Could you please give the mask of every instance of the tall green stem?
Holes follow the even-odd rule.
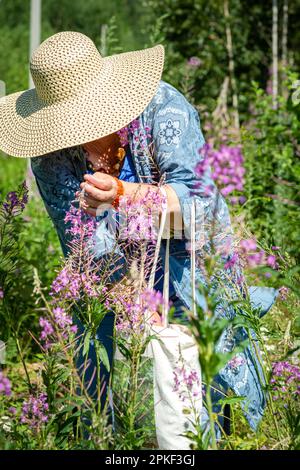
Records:
[[[29,390],[30,391],[32,391],[32,386],[30,378],[26,364],[23,354],[21,350],[21,346],[20,345],[19,340],[15,332],[13,332],[13,334],[17,348],[25,373]]]
[[[211,436],[212,449],[217,451],[216,435],[215,430],[215,426],[213,414],[213,410],[211,396],[210,388],[211,384],[207,382],[206,401],[207,405],[207,409],[209,417],[210,428]]]

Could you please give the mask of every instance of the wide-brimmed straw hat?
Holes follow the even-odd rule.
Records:
[[[92,40],[83,34],[76,32],[62,32],[51,36],[38,47],[32,56],[30,66],[35,88],[9,95],[0,99],[0,149],[10,155],[18,157],[33,157],[47,154],[54,151],[86,143],[116,132],[127,125],[141,114],[156,93],[163,70],[164,60],[164,47],[160,44],[150,48],[102,57]]]

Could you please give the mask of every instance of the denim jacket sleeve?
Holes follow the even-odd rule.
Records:
[[[58,235],[63,252],[65,256],[69,253],[69,244],[71,240],[71,236],[66,229],[65,216],[71,205],[75,200],[75,193],[79,190],[83,177],[87,170],[84,156],[80,147],[74,147],[69,149],[65,149],[48,155],[30,159],[33,173],[36,179],[37,185],[47,211],[54,225]],[[105,217],[100,216],[96,219],[98,223],[95,231],[93,248],[94,256],[98,258],[110,252],[115,246],[115,236],[110,227],[110,222],[111,218],[106,222]],[[121,257],[121,252],[115,248],[115,250]]]
[[[201,129],[199,116],[197,110],[187,101],[183,95],[177,92],[176,94],[172,95],[170,100],[157,107],[153,120],[153,138],[155,150],[155,156],[160,170],[160,174],[165,176],[164,182],[173,188],[177,195],[180,203],[184,225],[185,233],[189,233],[190,223],[190,206],[192,198],[195,198],[196,208],[201,208],[195,212],[198,218],[203,217],[208,220],[213,205],[214,191],[208,193],[204,188],[216,188],[210,176],[210,169],[208,166],[200,179],[196,174],[195,169],[197,164],[204,158],[200,152],[205,143]],[[198,219],[198,224],[201,223]]]
[[[70,208],[72,202],[75,198],[75,193],[80,187],[81,178],[78,163],[74,164],[74,158],[79,158],[74,153],[65,150],[54,152],[48,155],[37,157],[31,159],[31,167],[37,183],[38,188],[44,203],[46,209],[56,229],[65,256],[68,251],[69,238],[66,229],[64,220],[66,213]]]

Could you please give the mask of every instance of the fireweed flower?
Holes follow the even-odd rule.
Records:
[[[57,307],[53,309],[53,314],[55,322],[58,326],[59,328],[63,329],[70,325],[72,325],[72,318],[68,315],[67,314],[64,309],[60,307]]]
[[[139,120],[135,119],[127,126],[126,126],[118,131],[116,132],[119,136],[121,145],[124,147],[129,144],[128,135],[130,133],[135,136],[134,137],[134,141],[136,142],[140,139],[143,146],[145,147],[145,141],[147,137],[151,137],[150,134],[150,126],[144,126],[145,132],[140,129]],[[145,134],[146,131],[146,136]]]
[[[21,186],[20,186],[18,191],[9,192],[6,197],[6,199],[2,206],[6,213],[9,214],[15,215],[24,210],[26,203],[27,205],[28,199],[28,189],[26,185],[26,184],[25,180]]]
[[[87,239],[91,238],[95,232],[96,224],[95,218],[88,215],[81,209],[71,205],[70,210],[66,214],[64,220],[68,225],[66,232],[70,234],[73,238],[77,238],[81,237]]]
[[[45,349],[51,348],[57,341],[56,337],[58,332],[59,332],[62,338],[67,341],[70,340],[70,334],[76,334],[77,330],[77,326],[73,324],[73,320],[62,307],[55,307],[52,312],[53,316],[48,318],[42,317],[39,320],[39,324],[41,328],[40,339],[43,343]]]
[[[65,266],[59,273],[52,283],[51,288],[50,295],[62,299],[75,299],[73,300],[79,299],[80,287],[80,277],[79,273],[72,272],[69,266]]]
[[[286,361],[272,363],[272,375],[271,382],[274,393],[273,400],[285,400],[291,397],[298,397],[300,394],[300,368]]]
[[[40,316],[39,322],[40,328],[41,326],[40,340],[44,343],[44,347],[47,349],[51,347],[51,344],[50,337],[51,339],[54,333],[54,329],[51,323],[47,318],[41,317]]]
[[[238,368],[245,363],[245,359],[238,355],[237,355],[229,361],[227,365],[227,367],[228,367],[234,371],[234,372],[238,372]]]
[[[0,299],[3,299],[4,297],[4,292],[1,286],[0,287]]]
[[[117,315],[116,324],[117,330],[121,331],[138,332],[143,330],[143,326],[146,315],[159,311],[160,311],[163,304],[163,297],[161,292],[149,289],[145,289],[135,301],[131,301],[125,300],[121,295],[116,304],[120,313]]]
[[[259,248],[255,239],[242,239],[239,244],[239,253],[241,257],[245,262],[249,268],[255,268],[259,266],[268,266],[273,269],[277,269],[277,264],[275,255],[269,255],[263,250]]]
[[[142,198],[132,198],[122,197],[120,204],[119,228],[120,234],[120,239],[125,239],[129,241],[146,240],[154,243],[157,238],[157,230],[156,230],[159,212],[165,206],[166,202],[165,198],[158,188],[152,189],[151,187]]]
[[[128,127],[125,127],[116,132],[119,135],[121,146],[124,147],[129,144],[128,139]]]
[[[224,269],[228,269],[229,270],[233,268],[239,261],[239,258],[237,253],[233,253],[232,256],[229,256],[227,261],[226,261],[224,265]]]
[[[153,289],[145,289],[140,296],[141,306],[144,311],[158,311],[161,306],[162,306],[163,302],[163,297],[161,292],[160,291],[156,291]]]
[[[100,295],[100,291],[103,292],[99,287],[100,277],[96,273],[90,272],[88,274],[84,273],[80,273],[74,270],[69,266],[65,266],[59,273],[53,282],[51,286],[50,295],[55,298],[61,300],[79,300],[81,294],[85,294],[91,297],[97,297]]]
[[[0,395],[2,394],[8,397],[9,396],[11,395],[11,384],[9,379],[0,371]]]
[[[49,418],[49,406],[47,402],[47,395],[44,393],[40,393],[38,396],[30,395],[28,400],[24,401],[22,406],[22,410],[20,420],[22,424],[28,425],[31,430],[38,432],[42,426],[48,422]]]
[[[244,190],[244,174],[245,176],[244,160],[240,146],[229,147],[223,144],[220,146],[219,150],[214,150],[211,145],[207,143],[198,151],[204,157],[203,161],[199,162],[195,170],[197,176],[202,177],[208,167],[212,167],[212,177],[220,188],[221,194],[226,197],[227,196],[235,191],[239,191],[240,192]],[[245,202],[245,198],[240,199],[234,196],[231,202],[233,203],[238,202],[243,203]]]
[[[123,146],[128,145],[128,133],[132,136],[133,145],[141,151],[148,151],[148,139],[151,139],[151,130],[150,126],[145,125],[143,129],[140,128],[139,120],[135,119],[126,127],[117,132],[120,137],[121,142]]]
[[[185,403],[189,403],[193,400],[201,399],[203,392],[202,393],[201,379],[196,370],[192,369],[188,369],[186,365],[184,366],[179,366],[173,371],[174,377],[174,385],[173,390],[178,393],[179,398]]]
[[[120,296],[115,300],[115,305],[117,313],[116,322],[116,329],[121,332],[128,332],[131,334],[136,331],[140,331],[141,327],[142,318],[141,317],[141,312],[138,305],[133,301],[129,301],[122,296]]]
[[[197,57],[193,56],[189,58],[187,62],[188,63],[186,64],[192,68],[198,68],[202,63],[202,61]]]
[[[283,286],[279,288],[279,298],[283,301],[285,301],[287,298],[290,291],[290,289],[284,286]]]

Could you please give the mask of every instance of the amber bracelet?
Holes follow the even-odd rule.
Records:
[[[117,193],[115,198],[113,202],[112,201],[112,205],[117,211],[119,207],[120,197],[124,195],[125,192],[123,183],[122,182],[122,181],[115,177],[113,177],[117,184]]]

